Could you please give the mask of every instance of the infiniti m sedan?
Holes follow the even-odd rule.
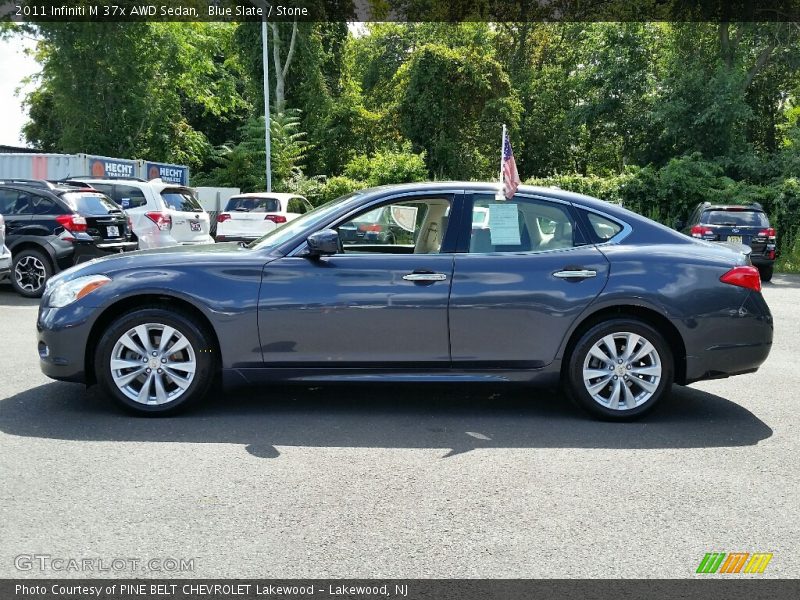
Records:
[[[521,186],[509,201],[494,183],[440,182],[379,187],[349,194],[306,213],[247,245],[234,242],[147,250],[94,260],[58,274],[48,282],[38,316],[40,368],[51,378],[99,385],[109,398],[139,415],[171,414],[202,398],[216,379],[226,388],[284,382],[516,382],[563,388],[578,405],[602,420],[627,420],[644,415],[668,396],[673,385],[754,372],[768,357],[773,337],[773,319],[762,295],[759,273],[746,256],[731,249],[686,236],[618,206],[561,190]],[[355,241],[339,232],[352,230],[378,208],[387,224],[404,235]]]

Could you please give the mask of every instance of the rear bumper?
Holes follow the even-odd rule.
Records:
[[[251,242],[257,239],[262,236],[249,236],[227,235],[216,235],[216,242]]]
[[[709,316],[705,318],[706,326],[690,335],[687,341],[686,374],[686,384],[702,380],[724,378],[735,375],[755,372],[767,358],[771,350],[773,337],[773,318],[761,293],[751,292],[737,313],[724,316]]]
[[[96,258],[116,254],[138,250],[138,242],[105,242],[85,243],[75,244],[74,262],[77,264]]]

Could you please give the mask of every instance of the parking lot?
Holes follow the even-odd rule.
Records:
[[[675,388],[670,401],[640,423],[614,424],[593,421],[561,398],[523,388],[456,386],[275,387],[213,398],[182,417],[144,420],[122,414],[94,389],[49,380],[39,372],[35,336],[36,302],[19,298],[4,284],[0,294],[0,577],[175,576],[192,577],[416,577],[431,578],[518,577],[691,578],[706,552],[772,552],[774,556],[762,577],[795,577],[800,571],[800,491],[798,393],[800,386],[800,277],[778,275],[763,290],[777,323],[772,355],[757,374]],[[150,568],[107,572],[21,570],[17,556],[35,554],[69,558],[157,560]],[[193,559],[192,572],[174,573],[156,569],[168,559]]]

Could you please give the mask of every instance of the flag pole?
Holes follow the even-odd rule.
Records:
[[[501,195],[505,200],[504,179],[504,150],[506,134],[506,125],[503,123],[502,130],[500,159],[499,186],[498,199]]]

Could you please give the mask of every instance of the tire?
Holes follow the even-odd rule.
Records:
[[[759,271],[762,282],[767,282],[771,281],[773,274],[774,269],[774,265],[765,266],[759,267]]]
[[[674,360],[669,346],[661,334],[648,324],[634,319],[619,318],[602,322],[592,327],[582,335],[569,356],[565,386],[570,397],[582,408],[597,418],[612,421],[629,421],[640,417],[649,412],[670,392],[674,378]],[[629,360],[628,347],[633,342],[633,360]],[[614,350],[610,349],[606,342],[614,344]]]
[[[103,390],[129,412],[144,416],[162,416],[175,414],[201,399],[207,392],[214,379],[216,350],[210,335],[193,317],[160,307],[146,307],[123,314],[113,321],[102,336],[95,352],[95,368],[97,380]],[[163,349],[159,348],[165,332],[169,335]],[[112,369],[112,360],[118,368]]]
[[[52,276],[54,271],[52,263],[44,251],[26,247],[13,255],[10,277],[12,286],[16,292],[25,297],[32,298],[38,298],[42,296],[47,280]]]

